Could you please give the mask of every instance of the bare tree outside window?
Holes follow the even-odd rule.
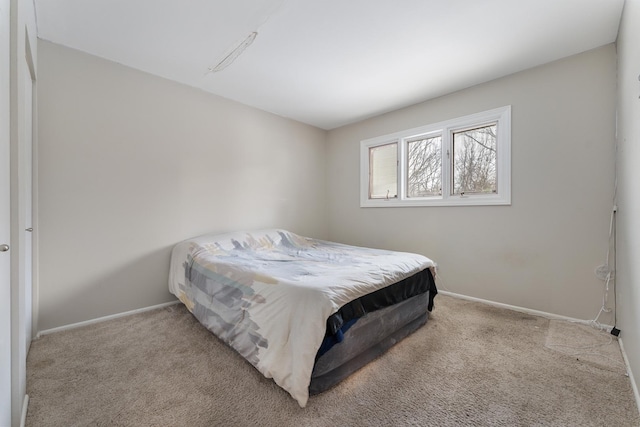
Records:
[[[497,136],[497,123],[490,125],[453,133],[453,194],[474,193],[497,193]]]
[[[432,137],[419,139],[408,142],[407,169],[407,197],[425,197],[441,195],[442,185],[441,180],[442,174],[441,153],[442,137],[440,135]]]

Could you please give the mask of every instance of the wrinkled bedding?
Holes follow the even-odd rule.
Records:
[[[325,335],[328,318],[347,303],[434,266],[433,262],[422,255],[351,246],[304,237],[284,230],[263,230],[259,231],[202,236],[179,243],[173,249],[170,269],[169,288],[185,305],[201,323],[240,354],[266,377],[271,378],[304,408],[310,395],[308,389],[316,355]]]

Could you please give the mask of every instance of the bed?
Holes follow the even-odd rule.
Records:
[[[234,349],[266,377],[272,379],[304,408],[310,394],[316,394],[331,387],[382,353],[426,322],[437,292],[433,278],[434,262],[422,255],[352,246],[300,236],[285,230],[264,230],[201,236],[178,243],[172,250],[169,279],[169,289],[205,327]]]

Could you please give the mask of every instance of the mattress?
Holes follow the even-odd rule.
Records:
[[[327,390],[346,378],[354,372],[381,355],[404,338],[426,323],[428,318],[429,291],[410,298],[394,305],[369,313],[358,319],[356,323],[344,333],[343,341],[335,345],[325,353],[317,358],[312,374],[309,390],[311,396]]]
[[[325,335],[328,319],[352,302],[432,268],[435,264],[429,258],[416,254],[351,246],[304,237],[284,230],[261,230],[257,231],[202,236],[182,242],[174,247],[170,266],[169,288],[185,305],[200,322],[257,368],[266,378],[271,378],[304,407],[309,395],[309,387],[317,353]]]

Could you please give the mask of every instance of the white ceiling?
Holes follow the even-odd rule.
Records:
[[[35,0],[39,37],[268,111],[325,129],[331,129],[607,44],[615,41],[624,0],[176,0]],[[207,72],[253,31],[258,31],[257,39],[228,68],[216,73]]]

